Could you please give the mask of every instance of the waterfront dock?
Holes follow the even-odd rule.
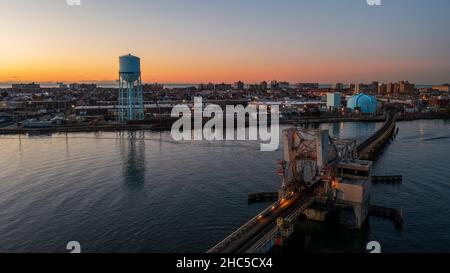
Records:
[[[401,184],[403,180],[403,176],[401,175],[389,175],[387,176],[372,176],[372,184]]]

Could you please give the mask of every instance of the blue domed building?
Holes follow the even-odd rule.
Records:
[[[377,110],[377,101],[375,97],[367,95],[363,93],[358,93],[360,94],[355,95],[348,100],[347,104],[347,108],[351,109],[353,111],[359,110],[363,113],[370,114],[374,114]]]

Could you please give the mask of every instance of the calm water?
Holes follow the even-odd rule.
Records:
[[[247,206],[247,193],[276,190],[279,185],[275,161],[281,157],[281,152],[260,152],[258,143],[249,142],[181,143],[173,142],[169,134],[146,132],[120,135],[115,133],[87,134],[58,134],[50,136],[0,136],[0,252],[65,252],[67,241],[78,240],[84,252],[204,252],[262,209],[263,205]],[[405,219],[403,231],[396,231],[390,221],[371,219],[369,232],[362,240],[379,240],[386,252],[435,252],[450,251],[450,171],[449,167],[450,141],[450,121],[416,121],[399,123],[400,133],[394,144],[389,146],[376,166],[376,173],[400,173],[404,175],[404,184],[400,186],[376,186],[373,190],[373,203],[403,208]],[[361,140],[377,129],[380,124],[349,123],[323,124],[336,136],[355,137]],[[325,230],[323,234],[331,234],[328,243],[319,241],[321,251],[339,251],[352,246],[359,235],[340,234],[337,244],[333,233]]]

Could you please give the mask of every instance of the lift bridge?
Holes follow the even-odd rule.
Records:
[[[382,127],[365,141],[358,145],[355,139],[338,139],[332,138],[327,130],[307,130],[295,128],[283,130],[284,152],[284,159],[278,162],[279,167],[278,174],[281,178],[281,186],[278,192],[257,194],[250,197],[249,201],[266,201],[273,198],[275,202],[208,251],[208,253],[263,253],[268,251],[279,241],[287,238],[292,234],[295,222],[302,213],[308,218],[316,220],[321,217],[321,211],[310,211],[311,204],[319,203],[328,207],[345,208],[353,211],[350,223],[355,228],[360,229],[369,215],[391,218],[400,225],[402,221],[401,212],[393,209],[370,205],[370,195],[372,183],[372,168],[373,162],[368,160],[378,153],[384,144],[396,135],[396,113],[392,111],[387,114],[386,121]],[[380,181],[383,177],[377,176]]]

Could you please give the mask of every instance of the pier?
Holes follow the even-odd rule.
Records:
[[[403,180],[403,176],[401,175],[389,175],[387,176],[372,176],[372,184],[401,184]]]
[[[373,205],[371,205],[369,214],[372,216],[391,220],[395,223],[396,227],[400,228],[403,223],[403,218],[402,211],[396,209],[379,206]]]

